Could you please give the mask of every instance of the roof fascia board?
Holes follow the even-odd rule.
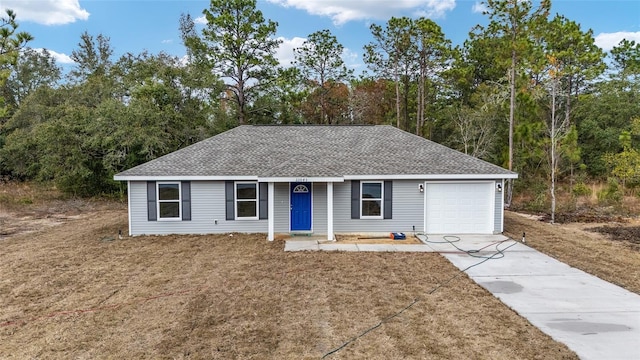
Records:
[[[119,181],[174,181],[178,180],[191,181],[223,181],[227,180],[244,181],[275,182],[343,182],[347,180],[413,180],[417,179],[422,180],[483,180],[506,179],[518,179],[518,174],[512,173],[510,174],[408,174],[386,175],[346,175],[343,177],[269,177],[247,176],[178,176],[134,176],[132,175],[114,176],[114,180]]]
[[[386,179],[394,180],[413,180],[417,179],[422,180],[484,180],[507,179],[517,179],[519,174],[513,173],[509,174],[421,174],[375,175],[345,175],[344,180],[388,180]]]
[[[258,176],[185,176],[181,175],[169,176],[164,175],[162,176],[122,175],[124,176],[115,175],[113,180],[120,181],[180,181],[178,180],[187,181],[222,181],[226,180],[247,181],[258,181]]]
[[[223,181],[227,180],[244,181],[273,182],[344,182],[344,178],[340,177],[269,177],[247,176],[131,176],[122,176],[116,175],[113,180],[120,181],[175,181],[179,180],[190,181]]]

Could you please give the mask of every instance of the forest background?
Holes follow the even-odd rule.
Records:
[[[30,35],[20,31],[13,12],[7,10],[0,22],[0,175],[4,180],[35,181],[51,184],[71,196],[125,196],[126,185],[112,180],[114,174],[242,124],[389,124],[520,173],[519,179],[508,185],[506,203],[514,208],[546,213],[552,216],[588,209],[633,213],[640,183],[640,44],[624,39],[607,54],[595,44],[593,33],[560,14],[551,16],[551,1],[542,1],[535,8],[531,1],[486,0],[488,25],[475,27],[462,46],[453,46],[436,22],[426,18],[391,17],[384,25],[371,24],[372,41],[362,49],[368,71],[355,77],[342,60],[343,46],[329,30],[321,29],[307,36],[306,41],[296,49],[293,67],[280,67],[274,55],[280,42],[275,36],[278,24],[264,17],[253,0],[213,0],[204,12],[207,23],[200,32],[190,14],[181,15],[179,31],[188,55],[184,59],[164,53],[129,53],[115,59],[108,35],[83,33],[71,57],[76,65],[65,73],[49,53],[29,48]]]

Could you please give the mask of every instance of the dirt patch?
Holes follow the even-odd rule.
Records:
[[[322,357],[368,329],[374,329],[326,359],[377,359],[400,358],[426,359],[459,358],[524,359],[577,359],[576,355],[527,322],[437,254],[415,253],[283,252],[283,241],[266,242],[263,235],[167,236],[115,237],[119,229],[127,229],[127,210],[102,210],[85,217],[39,231],[6,238],[0,246],[0,358],[102,358],[213,359],[246,358],[315,359]],[[378,322],[406,308],[404,312],[377,327]]]
[[[416,238],[411,235],[406,235],[405,239],[393,239],[389,236],[377,236],[355,235],[336,235],[336,242],[346,244],[389,244],[396,245],[409,244],[413,245],[418,244],[423,244],[420,240]]]
[[[626,223],[630,220],[625,217],[617,215],[596,214],[592,213],[582,213],[578,212],[576,213],[566,213],[556,214],[555,219],[555,223],[604,223],[611,222],[622,223]],[[552,219],[549,214],[540,215],[540,221],[544,221],[548,222]]]
[[[56,226],[70,221],[79,220],[89,216],[88,214],[68,215],[61,214],[49,215],[43,217],[29,216],[18,216],[14,214],[6,213],[0,213],[0,241],[11,236],[39,231],[43,230],[49,227]]]
[[[126,204],[122,202],[100,199],[69,198],[50,186],[40,185],[34,183],[0,182],[0,241],[13,236],[40,231],[68,222],[81,220],[91,216],[97,212],[108,210],[126,210]]]
[[[526,233],[526,244],[563,262],[634,292],[640,294],[640,273],[632,269],[640,269],[640,247],[635,242],[623,241],[614,241],[607,235],[589,230],[590,228],[607,226],[616,228],[637,227],[637,220],[628,219],[628,223],[618,223],[614,225],[601,223],[581,223],[553,224],[528,218],[517,213],[505,211],[504,234],[520,241],[523,232]]]
[[[637,245],[633,247],[640,252],[640,226],[619,226],[603,225],[605,226],[590,227],[585,230],[599,233],[608,235],[610,240],[617,241],[625,241],[635,245]]]

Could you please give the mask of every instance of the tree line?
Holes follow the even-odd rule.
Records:
[[[208,23],[201,29],[188,13],[179,18],[179,30],[187,55],[181,58],[163,53],[126,54],[115,60],[108,35],[83,33],[71,57],[76,64],[65,75],[48,52],[27,48],[31,35],[19,32],[13,11],[2,17],[0,37],[0,175],[15,179],[53,181],[65,192],[81,195],[121,192],[123,187],[110,179],[118,172],[242,124],[389,124],[521,173],[515,187],[543,183],[539,190],[550,196],[553,211],[556,181],[568,179],[571,184],[612,177],[631,188],[639,181],[640,157],[637,151],[640,132],[640,45],[624,39],[607,54],[596,45],[592,32],[560,14],[551,15],[551,1],[542,0],[536,8],[531,1],[486,0],[488,25],[474,27],[464,44],[454,47],[436,22],[426,18],[391,17],[386,23],[370,25],[372,41],[364,46],[362,55],[368,71],[355,76],[342,60],[343,46],[329,30],[320,30],[308,35],[305,42],[294,50],[295,62],[290,66],[280,66],[275,54],[281,42],[276,38],[277,23],[264,17],[254,0],[212,0],[203,13]]]

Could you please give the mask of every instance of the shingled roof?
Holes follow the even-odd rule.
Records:
[[[273,126],[243,125],[115,175],[115,180],[126,180],[162,177],[186,178],[227,177],[288,178],[312,178],[356,176],[419,176],[424,175],[428,177],[453,175],[452,178],[458,178],[462,175],[494,175],[498,178],[513,178],[516,174],[495,165],[409,133],[387,125],[367,126],[325,126],[309,125]]]

